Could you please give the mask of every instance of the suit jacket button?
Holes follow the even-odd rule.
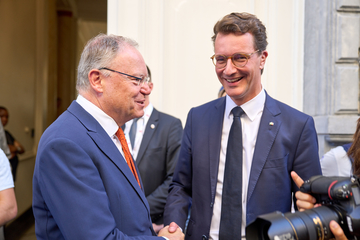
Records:
[[[202,238],[202,240],[207,240],[208,239],[206,235],[203,235]]]

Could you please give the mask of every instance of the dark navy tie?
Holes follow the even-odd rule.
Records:
[[[137,121],[141,118],[136,118],[132,120],[134,121],[133,122],[130,129],[129,134],[131,145],[133,150],[134,148],[135,141],[137,129]]]
[[[240,116],[245,112],[239,107],[232,108],[233,120],[229,134],[226,156],[222,197],[221,219],[219,233],[219,240],[241,239],[242,211],[242,152],[243,148],[242,141],[242,130]]]

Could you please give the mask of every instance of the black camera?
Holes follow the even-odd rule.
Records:
[[[312,177],[301,186],[300,191],[313,195],[316,199],[317,203],[321,203],[322,206],[300,212],[288,213],[275,212],[258,216],[255,220],[246,227],[246,240],[255,240],[259,239],[270,240],[326,240],[334,237],[329,227],[330,220],[334,220],[340,225],[348,239],[360,239],[360,180],[357,176],[347,177],[326,177],[321,175]]]

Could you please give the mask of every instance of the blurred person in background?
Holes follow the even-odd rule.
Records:
[[[14,181],[16,180],[16,176],[17,168],[19,160],[18,158],[18,154],[21,154],[25,152],[25,150],[21,143],[15,139],[11,133],[5,129],[6,140],[10,151],[10,156],[9,158],[12,170],[12,173]],[[5,107],[1,106],[0,107],[0,116],[1,122],[4,127],[7,125],[9,117],[9,113],[7,109]]]
[[[227,94],[226,93],[224,87],[222,86],[219,91],[218,94],[218,98],[223,97]]]

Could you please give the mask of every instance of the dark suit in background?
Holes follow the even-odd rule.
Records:
[[[143,183],[146,197],[150,206],[152,222],[158,224],[163,224],[163,214],[168,194],[168,189],[172,179],[176,163],[178,158],[183,130],[182,125],[180,120],[172,116],[158,111],[154,108],[146,126],[145,130],[137,156],[136,161]]]

